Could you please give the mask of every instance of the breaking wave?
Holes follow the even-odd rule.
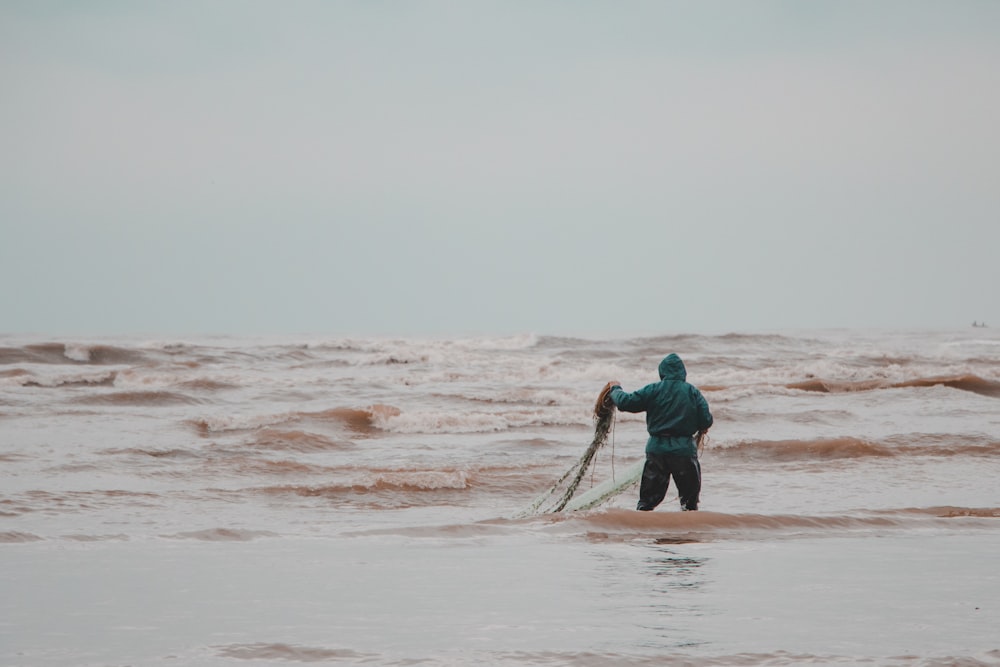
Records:
[[[899,436],[877,442],[851,437],[769,441],[765,440],[745,441],[722,445],[713,445],[709,451],[713,454],[750,461],[761,460],[785,462],[800,461],[823,461],[839,459],[857,459],[871,457],[928,456],[958,457],[965,456],[1000,456],[1000,441],[984,439],[978,441],[965,439],[959,440],[944,436],[921,435]]]
[[[764,459],[771,461],[791,461],[814,460],[847,459],[869,457],[888,457],[896,455],[896,451],[884,445],[850,437],[828,439],[767,441],[752,441],[717,447],[713,447],[712,452],[723,456],[734,457],[747,460]]]
[[[373,435],[386,420],[401,413],[393,406],[376,404],[362,409],[340,407],[317,412],[293,411],[284,413],[261,415],[226,415],[189,420],[202,435],[231,432],[248,431],[306,421],[333,422],[345,426],[360,435]]]
[[[23,363],[50,364],[85,364],[108,365],[141,363],[147,357],[140,351],[110,345],[65,343],[41,343],[15,347],[0,348],[0,364]]]
[[[833,393],[868,391],[879,389],[922,388],[937,386],[944,386],[985,396],[1000,398],[1000,383],[971,374],[964,375],[918,378],[896,382],[878,379],[855,381],[841,381],[814,379],[786,384],[786,388],[812,392]]]
[[[202,403],[199,399],[175,392],[161,391],[123,391],[111,393],[101,394],[76,398],[73,402],[81,404],[94,405],[133,406],[193,405]]]
[[[29,373],[25,373],[14,375],[16,383],[26,387],[60,388],[71,387],[106,387],[113,386],[118,374],[115,370],[101,373],[78,373],[47,378],[39,377]]]

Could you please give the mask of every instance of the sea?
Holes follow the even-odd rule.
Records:
[[[949,330],[830,330],[606,337],[526,335],[419,338],[308,336],[77,337],[0,334],[0,664],[8,667],[335,665],[667,666],[780,665],[1000,666],[1000,329],[966,327]],[[657,380],[657,363],[670,352],[680,355],[716,418],[700,453],[703,475],[700,512],[681,512],[673,487],[655,512],[636,512],[634,485],[592,510],[524,514],[576,462],[594,437],[593,403],[606,382],[618,379],[628,391]],[[578,491],[618,478],[644,457],[644,415],[618,412],[609,438]]]

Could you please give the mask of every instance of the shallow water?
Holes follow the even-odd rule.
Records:
[[[983,329],[945,332],[830,332],[598,340],[533,337],[457,340],[200,339],[156,341],[122,338],[85,341],[0,337],[0,665],[425,664],[583,665],[1000,664],[1000,584],[996,558],[1000,545],[1000,336]],[[513,519],[577,460],[593,434],[589,412],[604,381],[620,378],[629,390],[653,380],[657,362],[668,352],[680,353],[718,420],[702,456],[705,481],[700,513],[680,513],[671,495],[655,513],[636,513],[634,488],[592,511]],[[642,416],[618,414],[613,438],[585,487],[621,472],[642,456]]]

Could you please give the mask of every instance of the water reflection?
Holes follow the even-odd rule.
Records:
[[[709,613],[704,590],[708,581],[707,570],[708,558],[681,553],[664,547],[664,543],[675,543],[658,540],[648,548],[653,552],[644,559],[644,573],[654,575],[647,578],[644,618],[641,627],[648,633],[642,643],[649,648],[677,650],[686,650],[705,644],[700,620]]]
[[[657,578],[654,590],[661,592],[668,592],[674,589],[697,589],[705,583],[705,576],[700,570],[708,560],[708,558],[679,554],[671,550],[660,547],[656,549],[658,555],[646,559],[647,566]],[[657,546],[662,543],[657,539]]]

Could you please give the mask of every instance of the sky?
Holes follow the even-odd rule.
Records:
[[[0,332],[58,335],[211,334],[447,335],[701,333],[821,328],[965,328],[975,320],[1000,325],[1000,3],[989,0],[476,1],[40,1],[0,1]]]

